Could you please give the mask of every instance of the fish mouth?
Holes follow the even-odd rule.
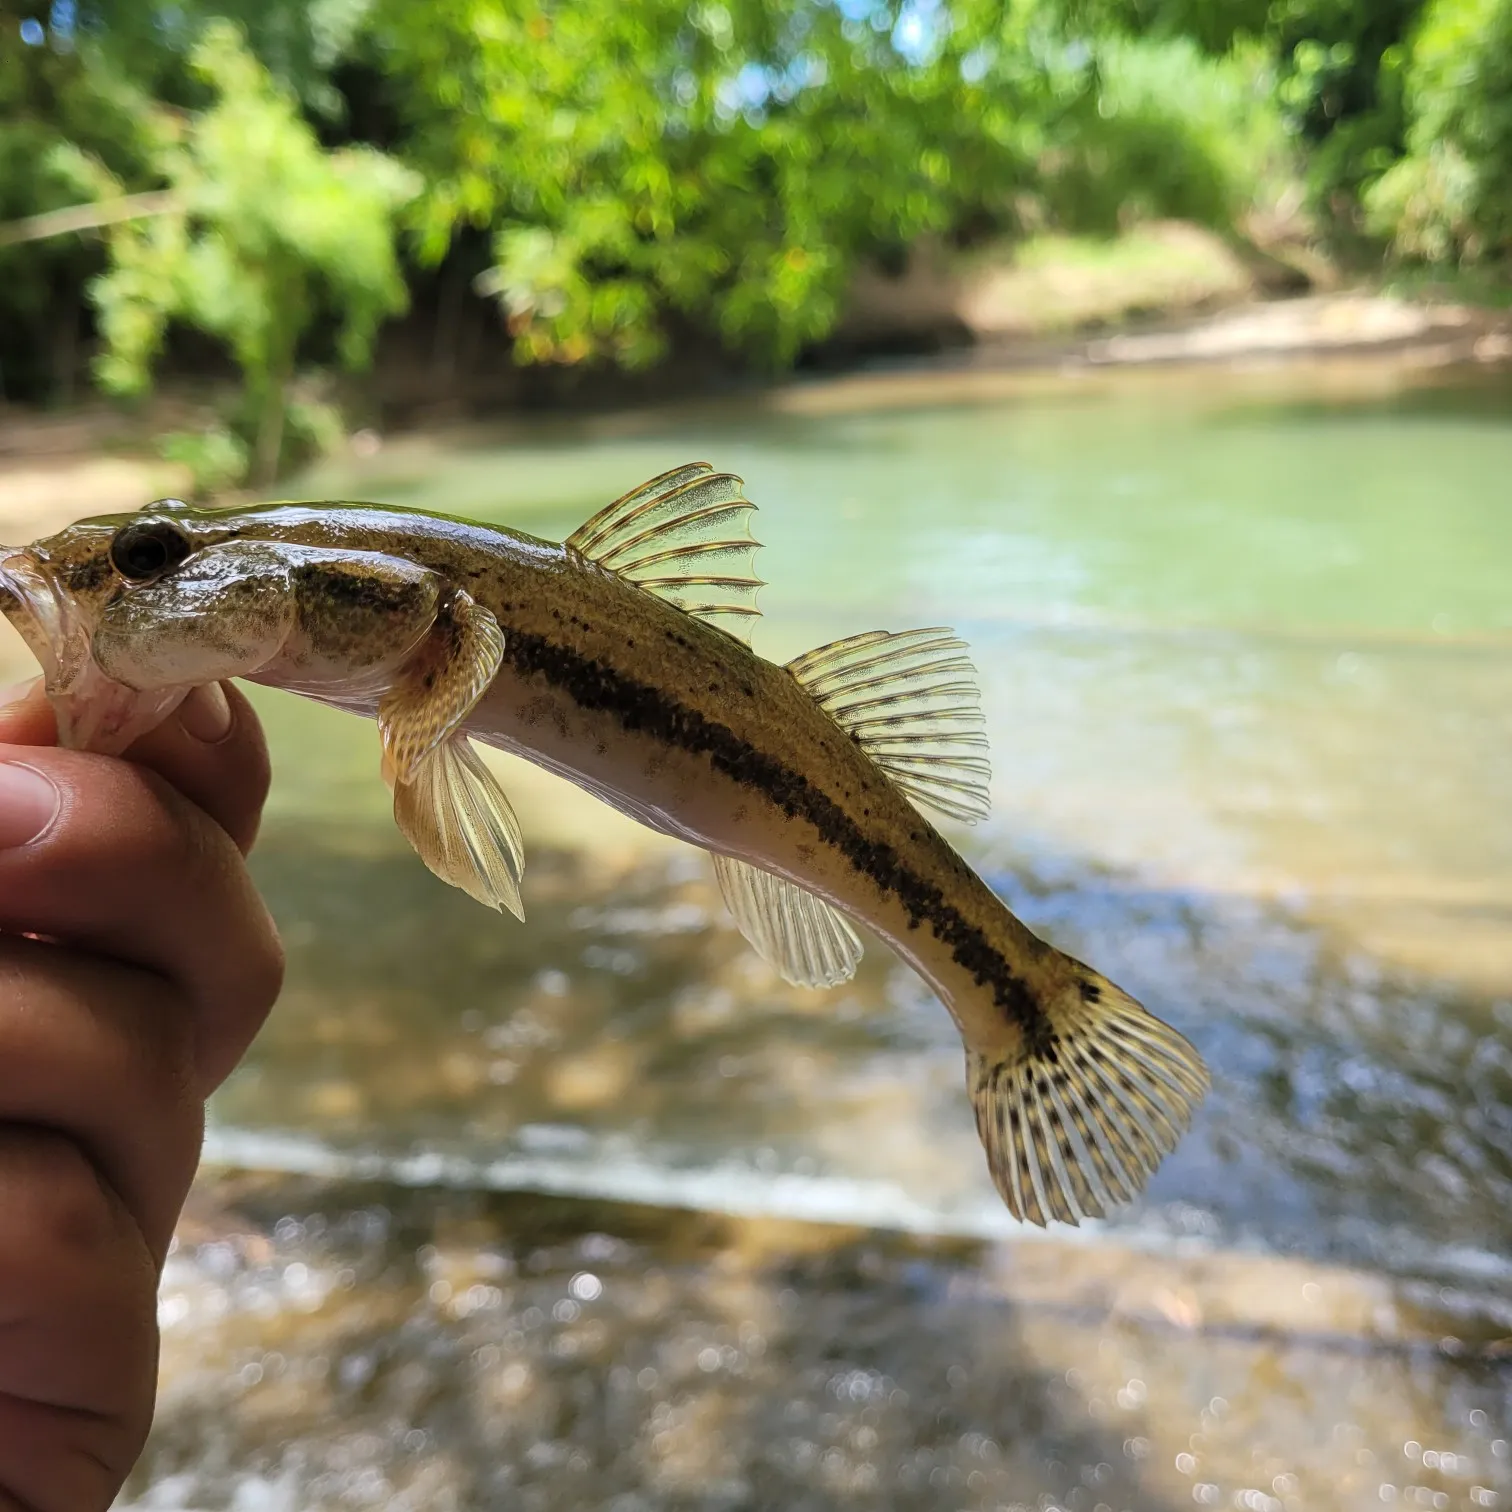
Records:
[[[44,687],[56,717],[60,746],[115,756],[162,721],[183,700],[188,688],[143,691],[131,688],[104,675],[92,656],[92,629],[76,598],[64,589],[51,567],[30,548],[0,548],[0,609],[37,660],[43,673]]]
[[[68,595],[62,592],[52,571],[29,548],[0,548],[0,610],[14,627],[41,667],[49,694],[66,692],[78,677],[89,655],[89,637]]]

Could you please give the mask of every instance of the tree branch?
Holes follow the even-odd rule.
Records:
[[[40,240],[67,234],[98,229],[109,225],[171,213],[179,207],[179,199],[170,191],[155,191],[104,201],[77,205],[0,225],[0,247]]]

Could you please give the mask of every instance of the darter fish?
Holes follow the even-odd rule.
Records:
[[[42,664],[64,745],[115,753],[163,719],[194,686],[238,676],[376,719],[397,825],[432,872],[483,902],[521,916],[522,834],[508,800],[473,743],[516,753],[564,776],[645,824],[710,851],[722,895],[747,941],[790,982],[823,988],[851,977],[863,951],[850,920],[873,929],[925,979],[951,1014],[966,1046],[966,1084],[994,1183],[1017,1218],[1074,1223],[1134,1196],[1179,1138],[1208,1085],[1204,1064],[1188,1042],[1101,975],[1034,936],[991,892],[925,816],[971,823],[986,815],[988,768],[973,666],[951,630],[876,631],[835,641],[779,666],[754,655],[747,641],[758,611],[750,503],[736,477],[697,463],[661,475],[609,505],[561,544],[492,526],[379,504],[319,503],[204,510],[165,500],[135,514],[89,519],[0,558],[0,604]]]

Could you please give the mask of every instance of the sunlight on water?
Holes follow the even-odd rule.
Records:
[[[163,1290],[163,1408],[148,1454],[127,1492],[141,1510],[231,1506],[235,1512],[306,1512],[310,1507],[469,1512],[473,1509],[799,1509],[1136,1509],[1141,1512],[1210,1505],[1267,1512],[1504,1506],[1512,1490],[1504,1384],[1491,1356],[1443,1300],[1356,1273],[1249,1259],[1085,1253],[1073,1262],[1059,1246],[981,1248],[788,1222],[737,1221],[614,1205],[241,1180],[192,1214]]]

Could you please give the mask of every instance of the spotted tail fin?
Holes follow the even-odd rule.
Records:
[[[1184,1037],[1098,975],[1080,967],[1086,978],[1070,988],[1064,1006],[1049,1013],[1052,1035],[1047,1045],[998,1059],[967,1048],[967,1085],[994,1184],[1015,1217],[1043,1227],[1053,1218],[1074,1225],[1134,1198],[1180,1139],[1210,1082],[1200,1056]]]

